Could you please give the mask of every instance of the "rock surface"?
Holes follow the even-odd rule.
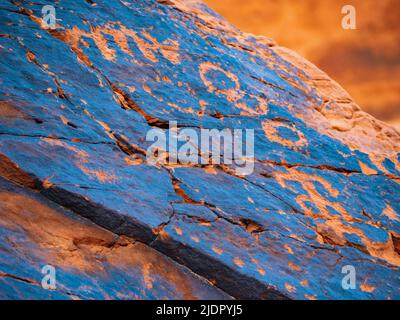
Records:
[[[55,30],[45,28],[41,15],[42,4],[22,1],[3,2],[0,6],[1,103],[0,114],[0,174],[1,220],[0,297],[5,298],[161,298],[348,299],[400,299],[400,136],[394,129],[363,112],[345,91],[325,74],[293,52],[266,38],[242,33],[198,1],[154,0],[128,1],[56,1],[57,26]],[[255,172],[242,177],[228,165],[152,165],[146,162],[146,133],[153,128],[164,129],[169,121],[177,121],[181,128],[228,128],[255,129]],[[55,266],[59,273],[57,290],[49,291],[41,288],[41,267],[48,264]],[[357,272],[357,289],[344,291],[342,267],[353,265]]]
[[[344,87],[364,110],[378,118],[389,123],[400,131],[400,1],[394,0],[382,0],[378,2],[373,0],[337,0],[324,1],[314,0],[206,0],[204,1],[243,31],[263,35],[274,38],[279,44],[292,49],[321,68]],[[342,29],[342,8],[347,5],[352,5],[356,10],[356,30]]]
[[[1,283],[0,299],[33,299],[195,299],[229,299],[230,297],[193,273],[188,269],[178,265],[168,258],[140,242],[109,232],[51,202],[39,194],[20,188],[2,179],[0,180],[1,242],[2,254],[0,260],[1,266],[0,277]],[[44,290],[40,280],[43,276],[41,268],[47,265],[56,266],[56,290]]]

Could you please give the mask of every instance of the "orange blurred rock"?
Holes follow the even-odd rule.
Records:
[[[342,85],[352,96],[362,109],[380,119],[389,122],[400,131],[400,2],[396,0],[355,0],[350,3],[356,8],[357,16],[357,30],[344,30],[341,26],[341,8],[349,3],[344,0],[323,1],[315,0],[250,0],[246,1],[236,0],[205,0],[205,2],[242,30],[258,35],[263,35],[273,38],[281,45],[292,49],[314,63]]]

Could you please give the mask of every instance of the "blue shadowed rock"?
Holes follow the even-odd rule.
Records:
[[[7,1],[0,6],[0,199],[0,299],[219,299],[240,298],[265,299],[400,299],[400,135],[393,128],[365,113],[338,84],[309,62],[270,39],[243,33],[199,1],[158,0],[75,2],[60,0],[55,6],[57,24],[54,29],[46,28],[39,3]],[[236,163],[151,163],[146,156],[152,142],[145,138],[152,129],[167,135],[171,120],[177,123],[176,134],[192,128],[199,138],[203,129],[254,130],[254,162],[248,175],[241,174]],[[57,269],[57,289],[44,290],[41,283],[45,264]],[[357,274],[356,290],[344,290],[342,282],[346,265],[354,267]],[[215,158],[226,160],[232,150],[221,147]],[[165,151],[171,161],[169,140]]]

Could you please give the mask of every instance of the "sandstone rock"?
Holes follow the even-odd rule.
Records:
[[[0,298],[15,299],[207,299],[229,299],[230,297],[193,273],[188,269],[178,265],[170,259],[141,243],[109,232],[51,202],[39,194],[20,188],[2,179],[0,180],[1,242],[2,253],[0,263],[1,267],[0,276],[1,283]],[[41,269],[47,265],[56,266],[56,290],[44,290],[40,281],[43,276]]]
[[[364,113],[338,84],[301,57],[271,40],[242,33],[198,1],[140,0],[119,2],[100,1],[78,2],[60,1],[55,5],[58,25],[55,30],[45,28],[41,19],[41,5],[29,2],[7,2],[1,5],[0,55],[1,59],[0,175],[10,182],[1,182],[1,214],[2,250],[14,257],[1,259],[1,295],[5,298],[184,298],[335,299],[356,298],[399,299],[400,233],[400,136],[394,129]],[[255,172],[242,177],[227,165],[151,165],[146,160],[146,133],[153,128],[164,129],[170,120],[186,128],[242,128],[255,130]],[[44,263],[62,269],[58,290],[45,293],[32,277]],[[357,271],[357,289],[342,289],[342,266],[353,265]]]

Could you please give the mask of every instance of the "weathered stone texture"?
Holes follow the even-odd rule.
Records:
[[[400,299],[400,135],[394,129],[363,112],[345,91],[320,70],[294,53],[268,39],[242,33],[199,2],[170,0],[100,1],[61,1],[55,3],[58,24],[55,30],[45,29],[40,18],[42,5],[35,2],[7,1],[1,4],[0,46],[1,96],[0,119],[0,175],[9,182],[1,180],[0,203],[1,220],[0,297],[5,298],[211,298],[338,299],[355,298]],[[169,121],[177,121],[180,127],[201,128],[239,128],[255,130],[255,172],[247,177],[238,175],[229,166],[151,165],[146,162],[146,133],[152,128],[165,128]],[[40,267],[50,263],[60,269],[59,289],[48,292],[40,288]],[[357,290],[343,290],[341,269],[344,265],[353,265],[357,271]]]

